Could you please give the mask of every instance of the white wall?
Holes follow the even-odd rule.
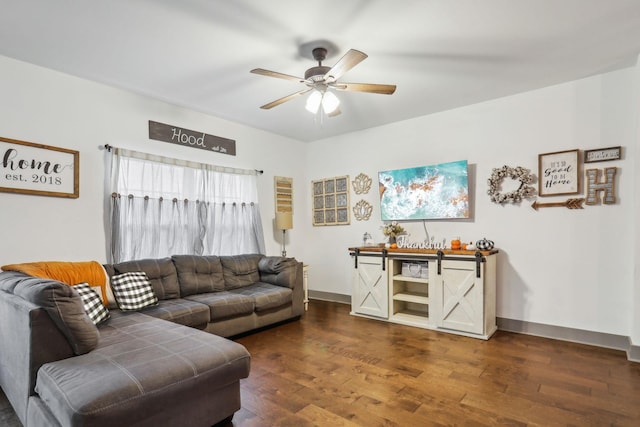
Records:
[[[469,163],[473,217],[471,221],[430,221],[425,223],[430,234],[448,240],[459,235],[465,241],[474,241],[486,236],[500,249],[498,279],[498,317],[629,336],[632,319],[634,240],[631,231],[634,225],[634,160],[637,148],[635,120],[634,69],[619,71],[352,134],[312,143],[308,152],[309,180],[364,173],[376,180],[378,171],[467,159]],[[619,202],[615,205],[587,206],[583,211],[561,208],[531,209],[531,200],[519,206],[494,204],[488,199],[486,182],[493,168],[505,165],[527,167],[537,174],[538,154],[563,150],[600,148],[623,145],[624,157],[621,161],[591,164],[596,167],[618,166],[617,193]],[[312,290],[350,295],[352,264],[346,247],[360,244],[364,232],[371,232],[378,242],[382,240],[378,193],[375,187],[363,198],[375,206],[372,219],[360,223],[353,218],[349,226],[313,227],[309,219],[304,232],[314,244],[305,249],[305,261],[310,264],[309,281]],[[422,222],[405,223],[413,241],[421,241],[425,236]],[[567,196],[542,198],[541,202],[566,200]],[[352,205],[361,198],[352,193]]]
[[[486,236],[495,241],[500,251],[498,283],[498,316],[508,318],[622,335],[633,335],[634,344],[640,342],[637,324],[640,301],[637,256],[640,238],[634,219],[640,197],[634,182],[638,182],[638,89],[639,71],[636,67],[314,143],[305,144],[196,112],[2,57],[0,61],[0,136],[80,150],[80,199],[69,199],[0,193],[0,222],[2,229],[0,264],[41,260],[104,260],[103,200],[104,152],[97,147],[106,144],[221,165],[266,170],[259,182],[267,253],[279,254],[281,234],[273,231],[273,175],[294,177],[294,229],[288,233],[287,253],[310,264],[309,281],[312,290],[350,295],[352,263],[346,248],[359,244],[365,231],[382,241],[379,201],[375,182],[377,171],[465,159],[469,161],[473,220],[426,222],[430,234],[449,239],[457,235],[470,242]],[[577,148],[587,149],[623,145],[622,161],[593,164],[597,167],[618,166],[617,187],[618,204],[574,210],[552,207],[535,212],[527,202],[520,206],[499,206],[488,201],[486,180],[494,167],[519,165],[537,170],[537,154]],[[371,220],[338,227],[312,227],[311,220],[310,180],[342,175],[354,177],[362,172],[375,179],[373,189],[363,197],[375,206]],[[237,140],[238,155],[234,157],[148,140],[147,120],[154,120]],[[423,239],[422,223],[405,224],[414,240]],[[352,205],[362,197],[351,194]],[[559,197],[542,200],[565,200]]]
[[[631,234],[634,236],[633,253],[634,267],[632,305],[632,327],[630,335],[632,343],[636,346],[640,346],[640,245],[640,226],[637,220],[630,225]],[[635,78],[633,90],[629,90],[635,94],[636,99],[635,122],[636,129],[635,138],[635,143],[636,149],[632,159],[635,165],[633,178],[634,188],[634,196],[633,218],[638,218],[640,215],[640,59],[634,68]],[[640,354],[636,354],[636,359],[640,359]]]
[[[2,244],[0,248],[0,264],[45,260],[97,260],[103,263],[106,259],[103,214],[104,150],[98,149],[105,144],[179,158],[239,168],[265,170],[264,174],[258,178],[263,225],[268,254],[279,254],[281,234],[275,235],[272,226],[274,206],[273,188],[275,175],[293,177],[296,194],[303,194],[307,187],[302,185],[305,181],[300,160],[304,158],[305,146],[295,141],[175,106],[0,56],[0,136],[15,139],[80,151],[80,198],[72,199],[5,193],[0,193],[0,223],[2,227]],[[148,139],[148,119],[236,140],[237,156],[229,156]],[[292,238],[291,246],[295,251],[296,243]],[[302,218],[295,216],[296,223]]]

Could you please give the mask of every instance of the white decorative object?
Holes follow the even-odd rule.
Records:
[[[363,246],[365,247],[369,246],[373,246],[375,245],[372,237],[370,233],[366,232],[365,232],[363,236]]]
[[[396,237],[396,242],[399,249],[446,249],[446,239],[436,242],[435,239],[435,235],[428,239],[418,242],[413,242],[409,241],[409,234],[402,234]]]
[[[372,183],[372,179],[368,176],[360,172],[353,180],[352,184],[355,194],[364,194],[369,192]]]
[[[368,202],[364,200],[360,200],[354,205],[353,210],[355,219],[359,221],[363,221],[369,220],[372,213],[373,207]]]
[[[488,184],[489,188],[487,192],[493,202],[501,204],[508,203],[519,203],[524,199],[535,196],[536,189],[529,184],[535,183],[535,177],[531,174],[529,169],[520,166],[513,168],[506,165],[500,168],[494,168],[491,176],[488,180]],[[520,181],[520,185],[517,190],[504,193],[500,192],[501,183],[506,178],[508,178]]]

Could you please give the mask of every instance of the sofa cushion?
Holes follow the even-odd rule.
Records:
[[[149,259],[129,261],[112,265],[114,274],[119,274],[129,272],[145,272],[154,289],[155,294],[159,300],[173,299],[180,297],[180,291],[176,269],[170,257],[161,259]]]
[[[292,303],[292,297],[293,293],[291,289],[286,287],[278,286],[266,283],[259,282],[248,286],[229,291],[229,292],[238,294],[253,298],[255,302],[255,311],[258,312],[278,307]]]
[[[192,295],[184,298],[204,304],[209,307],[211,321],[232,317],[252,314],[255,309],[255,301],[253,297],[231,293],[227,291],[216,292],[203,294]]]
[[[181,296],[185,296],[202,293],[221,291],[225,289],[224,279],[222,265],[218,256],[175,255],[171,257],[177,272]]]
[[[80,296],[83,303],[84,310],[91,320],[97,325],[107,320],[110,316],[108,309],[104,306],[100,297],[95,290],[86,283],[79,283],[79,284],[72,286]]]
[[[29,276],[16,272],[6,273],[6,275],[15,275],[12,281],[14,285],[12,290],[14,294],[32,303],[44,308],[58,328],[68,341],[75,354],[79,355],[92,351],[98,344],[100,335],[96,326],[85,312],[83,304],[79,294],[72,287],[57,281]]]
[[[210,319],[210,310],[208,306],[201,303],[182,298],[160,301],[156,306],[145,308],[140,312],[144,314],[183,325],[193,327],[204,328]]]
[[[149,425],[148,420],[168,407],[187,408],[192,397],[188,390],[217,390],[248,376],[250,364],[250,355],[242,345],[215,335],[134,312],[116,312],[111,319],[100,327],[102,339],[98,348],[90,353],[72,358],[44,364],[38,373],[36,390],[51,412],[62,426],[80,425],[100,427],[112,426]]]
[[[120,310],[126,311],[131,310],[133,311],[158,304],[158,299],[154,293],[154,289],[147,277],[146,273],[142,272],[130,272],[116,275],[111,278],[111,286],[117,303]]]
[[[260,279],[260,275],[258,269],[259,260],[264,257],[264,255],[256,254],[248,254],[250,255],[221,256],[220,260],[222,264],[225,284],[225,290],[234,289],[249,285],[258,282]]]

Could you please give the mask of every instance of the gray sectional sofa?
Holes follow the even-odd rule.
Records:
[[[225,338],[279,322],[299,317],[303,312],[302,264],[291,258],[251,255],[211,257],[185,255],[162,259],[133,261],[103,266],[109,276],[130,272],[145,272],[158,299],[158,304],[138,311],[121,311],[111,304],[109,320],[96,326],[86,314],[79,295],[72,287],[54,280],[38,278],[14,271],[0,272],[0,384],[24,426],[209,426],[231,418],[240,407],[239,381],[249,375],[250,355],[242,345]]]

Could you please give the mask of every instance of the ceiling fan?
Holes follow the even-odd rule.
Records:
[[[308,87],[259,107],[263,109],[270,109],[304,94],[311,92],[307,102],[306,109],[315,114],[322,104],[323,111],[331,118],[340,114],[339,99],[330,90],[363,92],[392,95],[396,89],[395,85],[361,83],[347,83],[338,81],[344,74],[367,58],[367,54],[351,48],[333,67],[323,66],[322,62],[327,56],[327,49],[323,47],[317,47],[312,50],[313,58],[318,62],[318,66],[310,67],[305,73],[303,78],[259,68],[253,69],[251,73],[293,81],[305,84]]]

